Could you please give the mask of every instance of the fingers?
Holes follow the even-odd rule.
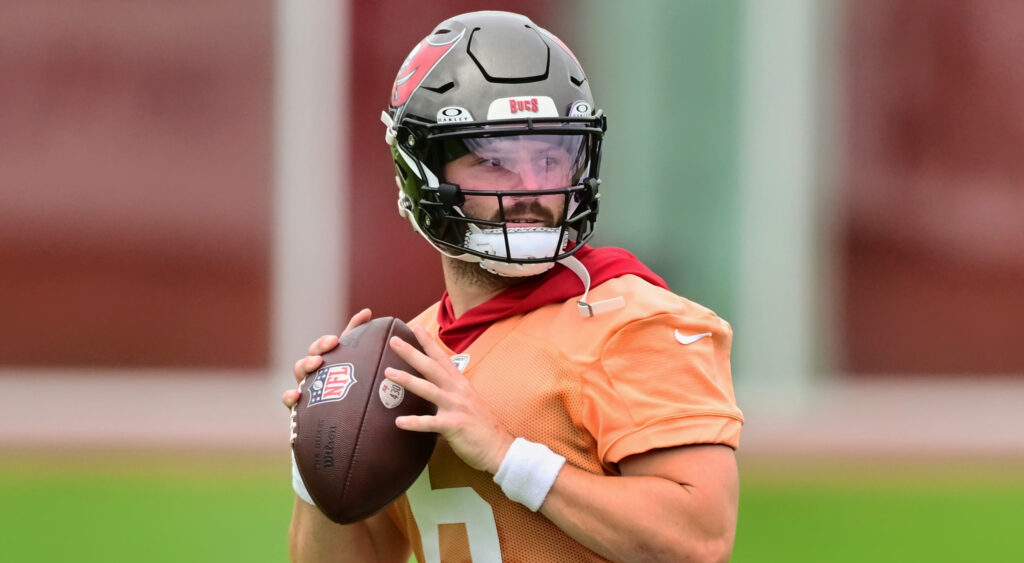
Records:
[[[289,389],[284,392],[282,396],[282,402],[286,407],[291,408],[295,406],[298,402],[301,395],[298,389]]]
[[[319,356],[328,352],[336,348],[340,340],[340,336],[329,334],[320,337],[309,346],[307,350],[308,357]],[[364,308],[352,317],[341,335],[343,336],[355,328],[369,321],[373,315],[370,309]],[[312,369],[306,369],[308,373]],[[296,371],[297,376],[299,371]]]
[[[396,353],[417,373],[422,376],[423,380],[428,381],[434,384],[439,384],[441,379],[443,379],[443,372],[433,360],[419,351],[408,343],[400,338],[396,336],[390,339],[389,344]],[[411,378],[414,380],[421,378]],[[416,382],[411,382],[415,386]],[[405,383],[400,383],[404,387]]]
[[[317,356],[325,353],[335,348],[338,343],[339,337],[335,335],[324,335],[320,337],[309,346],[307,353],[310,356]]]
[[[397,427],[404,430],[419,432],[440,432],[443,428],[438,424],[436,416],[424,416],[408,415],[404,416],[396,417],[395,422]]]
[[[297,383],[301,383],[305,379],[308,374],[313,373],[319,368],[323,361],[322,357],[318,355],[314,355],[310,356],[307,356],[297,361],[293,367],[293,373]]]
[[[437,386],[423,378],[414,376],[405,371],[387,367],[384,374],[388,379],[400,385],[408,391],[420,397],[437,405],[440,411],[444,394]],[[425,415],[419,416],[409,415],[396,417],[395,423],[400,429],[419,432],[433,432],[442,433],[445,429],[437,415]]]
[[[310,345],[307,351],[308,355],[295,363],[293,367],[293,374],[297,383],[301,383],[308,375],[315,372],[323,363],[322,355],[337,347],[340,337],[336,335],[323,335]],[[369,321],[372,317],[371,309],[365,308],[353,315],[342,334],[342,336],[357,327]],[[287,407],[291,408],[297,403],[301,394],[297,389],[289,389],[282,394],[282,403]]]
[[[414,326],[412,329],[420,345],[423,349],[426,355],[442,365],[446,365],[451,364],[451,360],[448,355],[426,331],[421,326]]]
[[[342,333],[343,336],[353,329],[369,321],[372,317],[371,309],[365,308],[353,315],[353,316]]]
[[[414,376],[405,371],[389,367],[384,372],[385,377],[401,386],[410,392],[436,405],[438,405],[442,398],[442,394],[436,385],[425,379]]]
[[[428,380],[440,386],[446,380],[445,376],[451,374],[451,370],[456,370],[450,359],[438,345],[430,339],[424,330],[418,327],[413,327],[414,334],[426,354],[422,353],[414,347],[397,336],[390,339],[389,344],[396,353],[418,373]]]

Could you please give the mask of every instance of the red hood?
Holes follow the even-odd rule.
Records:
[[[447,291],[443,294],[438,312],[439,335],[444,344],[457,353],[461,353],[494,322],[550,304],[563,302],[573,297],[582,295],[584,289],[579,277],[566,267],[557,265],[548,272],[534,277],[505,290],[490,300],[468,311],[459,318],[455,318],[450,298]],[[587,268],[591,278],[591,287],[595,287],[608,280],[625,275],[631,274],[668,290],[667,284],[629,252],[618,248],[594,248],[585,246],[573,255]]]

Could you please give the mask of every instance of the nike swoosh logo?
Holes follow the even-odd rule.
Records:
[[[689,336],[681,334],[678,328],[675,332],[675,338],[680,344],[687,345],[691,344],[700,340],[705,337],[711,336],[713,334],[710,332],[706,332]]]

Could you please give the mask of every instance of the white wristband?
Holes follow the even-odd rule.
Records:
[[[293,451],[291,455],[292,465],[292,485],[297,496],[310,505],[315,505],[309,494],[299,473]]]
[[[523,504],[532,511],[537,511],[543,503],[565,461],[564,457],[552,451],[545,445],[528,441],[522,438],[515,438],[493,479],[509,499]]]

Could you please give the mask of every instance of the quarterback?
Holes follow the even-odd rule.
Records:
[[[736,528],[739,488],[735,455],[743,419],[735,401],[730,370],[731,327],[711,311],[671,292],[660,278],[625,250],[588,246],[599,211],[599,172],[606,118],[594,103],[589,83],[576,58],[559,39],[523,16],[504,12],[474,12],[445,20],[410,53],[398,73],[383,120],[396,171],[400,213],[441,255],[446,291],[435,303],[409,323],[424,352],[395,337],[389,345],[425,378],[389,368],[386,377],[439,407],[435,416],[396,418],[399,429],[439,434],[438,445],[424,472],[403,497],[374,516],[346,527],[332,523],[305,499],[299,477],[290,534],[291,557],[297,561],[407,561],[412,554],[419,562],[652,561],[725,561],[730,557]],[[337,346],[338,336],[323,336],[294,367],[298,381],[319,367],[322,354]],[[348,330],[372,318],[365,309],[350,319]],[[282,401],[294,406],[299,392],[288,390]]]

